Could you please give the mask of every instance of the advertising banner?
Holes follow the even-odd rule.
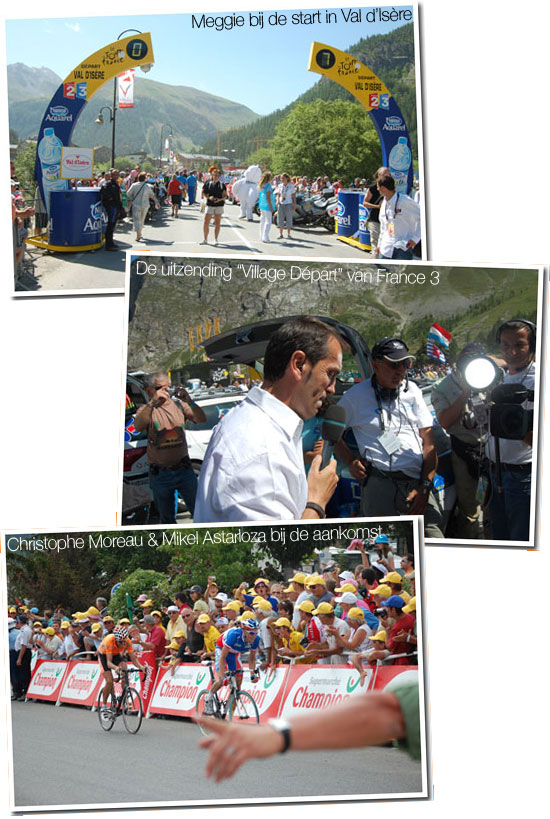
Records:
[[[285,717],[317,710],[322,710],[350,697],[363,693],[367,690],[370,683],[371,675],[370,670],[363,686],[360,685],[360,679],[358,671],[350,666],[337,666],[323,665],[307,666],[291,665],[289,669],[289,678],[285,690],[280,714]]]
[[[207,668],[199,664],[179,664],[172,675],[170,665],[161,665],[158,670],[157,681],[151,700],[149,708],[149,714],[168,714],[189,717],[193,716],[195,712],[195,702],[201,690],[209,686],[210,680]]]
[[[93,169],[94,149],[71,147],[63,147],[61,150],[61,170],[60,175],[62,179],[93,179]]]
[[[103,679],[98,662],[90,661],[71,661],[68,665],[68,671],[65,677],[59,698],[60,702],[86,706],[90,707],[96,704],[99,691],[102,686]]]
[[[210,678],[208,670],[202,664],[179,664],[172,676],[169,666],[164,665],[159,668],[157,681],[149,709],[150,714],[168,714],[191,718],[195,713],[195,704],[200,691],[210,686]],[[250,694],[257,705],[261,722],[276,716],[279,712],[286,680],[290,666],[283,666],[276,669],[275,673],[270,675],[262,674],[258,683],[251,683],[248,669],[244,670],[242,689]],[[218,695],[222,702],[229,696],[229,687],[223,687]]]
[[[382,166],[388,166],[395,180],[397,192],[406,194],[411,190],[413,182],[413,168],[410,137],[404,117],[389,89],[373,71],[353,56],[331,46],[314,41],[311,48],[308,70],[322,75],[339,84],[355,97],[368,112],[379,136],[382,150]]]
[[[404,682],[418,682],[418,666],[384,666],[379,668],[375,675],[373,683],[373,690],[391,690],[394,684]]]
[[[130,69],[118,76],[118,107],[121,109],[134,107],[134,69]]]
[[[60,661],[38,660],[35,667],[26,695],[28,699],[36,699],[55,702],[59,696],[68,666],[66,662]]]
[[[154,59],[150,33],[143,33],[138,35],[134,34],[109,44],[83,60],[65,79],[58,88],[46,108],[38,134],[35,174],[46,209],[50,214],[50,194],[55,191],[63,191],[68,189],[68,180],[61,177],[61,161],[62,149],[70,145],[72,135],[83,108],[95,93],[109,80],[130,68],[153,63]]]

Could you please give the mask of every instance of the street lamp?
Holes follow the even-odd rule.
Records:
[[[96,124],[100,125],[104,124],[104,120],[102,112],[104,110],[109,110],[109,123],[113,123],[112,130],[111,162],[111,167],[114,167],[115,153],[115,114],[116,108],[112,108],[109,106],[103,106],[100,110],[97,117],[95,121]]]
[[[117,98],[117,75],[114,79],[113,100],[112,108],[105,106],[109,109],[111,114],[109,122],[112,123],[112,137],[111,160],[111,167],[114,167],[115,161],[115,146],[116,124]],[[134,29],[127,29],[120,33],[116,39],[119,40],[126,34],[131,32],[139,34],[143,34],[140,30]],[[95,120],[96,124],[103,124],[103,118],[101,114],[102,108],[98,116]],[[151,64],[147,64],[140,67],[145,73],[149,71],[151,67]],[[123,58],[124,54],[123,50],[119,50],[118,53],[119,58]]]
[[[169,124],[163,124],[161,127],[160,145],[159,160],[159,172],[161,169],[162,150],[163,138],[163,131],[165,127],[169,127],[170,131],[169,136],[173,136],[173,130],[171,125]]]

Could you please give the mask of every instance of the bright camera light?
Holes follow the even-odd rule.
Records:
[[[463,376],[468,385],[471,389],[479,391],[488,389],[494,385],[498,378],[498,370],[496,365],[491,359],[484,357],[480,357],[471,360],[466,366],[463,371]]]

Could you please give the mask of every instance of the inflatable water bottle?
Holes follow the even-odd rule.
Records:
[[[412,155],[407,143],[407,137],[403,136],[398,138],[398,141],[391,150],[389,156],[389,166],[391,174],[395,180],[395,191],[402,194],[407,194],[408,171],[412,160]]]
[[[60,178],[61,166],[61,155],[63,143],[55,134],[54,128],[44,128],[44,134],[38,146],[38,154],[41,164],[43,189],[46,209],[50,213],[50,195],[52,191],[59,191],[66,190],[68,186],[68,180],[64,180]]]

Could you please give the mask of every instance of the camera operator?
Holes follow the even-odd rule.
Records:
[[[483,508],[479,499],[478,486],[483,473],[487,473],[483,447],[485,439],[484,430],[474,422],[469,411],[469,402],[471,395],[471,390],[464,378],[464,369],[471,359],[486,355],[485,347],[481,343],[473,342],[466,345],[459,354],[453,371],[433,387],[431,401],[439,423],[450,435],[451,443],[451,457],[457,497],[457,515],[453,534],[460,538],[479,539],[484,537]]]
[[[157,372],[148,376],[146,390],[150,401],[138,409],[135,418],[135,427],[138,431],[146,429],[148,434],[147,459],[149,466],[149,484],[160,519],[161,523],[176,523],[177,491],[181,494],[191,515],[193,515],[197,488],[197,479],[190,460],[185,436],[185,423],[189,420],[196,423],[205,423],[206,417],[203,410],[193,403],[186,390],[182,386],[176,390],[174,400],[170,399],[170,377],[165,372]]]
[[[532,455],[532,440],[533,434],[531,429],[522,440],[499,439],[501,467],[501,480],[502,492],[498,491],[496,460],[495,438],[490,436],[487,447],[487,454],[491,462],[491,498],[490,502],[491,532],[492,540],[527,541],[529,538]],[[498,329],[496,339],[506,366],[503,384],[519,384],[527,390],[534,391],[536,367],[534,359],[536,347],[536,325],[524,319],[513,319],[503,323]],[[522,405],[526,410],[533,409],[534,405],[533,401],[525,401]]]

